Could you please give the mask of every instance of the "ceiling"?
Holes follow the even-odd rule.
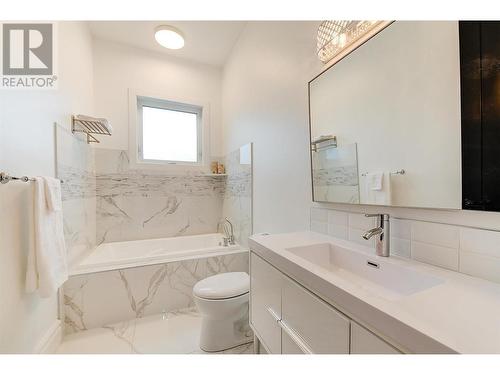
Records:
[[[96,38],[122,43],[136,47],[159,52],[163,54],[220,67],[224,64],[246,23],[242,21],[91,21],[90,26],[92,35]],[[183,34],[185,38],[185,47],[179,50],[170,50],[158,45],[154,38],[154,29],[160,25],[169,25],[178,28]]]

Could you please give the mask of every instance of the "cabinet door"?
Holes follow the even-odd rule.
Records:
[[[400,354],[400,352],[390,345],[372,333],[368,330],[362,327],[354,322],[351,322],[351,354]]]
[[[284,331],[288,332],[290,337],[301,350],[306,353],[329,354],[349,354],[349,319],[332,307],[290,279],[287,278],[282,281],[283,285],[282,290],[282,319],[280,323]]]
[[[281,329],[278,322],[281,318],[281,283],[282,277],[281,273],[258,256],[251,252],[250,259],[251,280],[250,289],[250,320],[253,328],[267,350],[272,354],[277,354],[281,353]]]
[[[308,354],[289,334],[285,329],[282,329],[282,354]]]

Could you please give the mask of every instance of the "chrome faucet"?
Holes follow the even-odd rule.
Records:
[[[235,245],[235,242],[233,224],[229,221],[230,220],[226,217],[223,221],[218,224],[221,225],[222,223],[222,228],[225,235],[225,237],[223,237],[223,246],[227,247],[227,246],[231,245]]]
[[[376,241],[376,253],[378,256],[387,257],[390,255],[390,231],[389,214],[365,214],[366,217],[377,217],[377,227],[371,229],[364,233],[362,236],[365,240],[369,240],[372,236],[377,236]]]

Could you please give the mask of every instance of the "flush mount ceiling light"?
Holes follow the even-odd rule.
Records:
[[[159,26],[155,29],[155,38],[158,43],[162,46],[169,49],[181,49],[184,45],[184,38],[182,34],[179,30],[175,28],[170,26],[163,25]]]
[[[328,20],[321,23],[318,29],[317,38],[317,54],[319,59],[324,63],[326,63],[334,57],[382,23],[384,21],[365,21],[335,20]]]

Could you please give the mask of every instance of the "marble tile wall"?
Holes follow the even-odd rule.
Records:
[[[406,219],[391,218],[391,254],[411,259],[495,282],[500,282],[500,232],[492,230]],[[365,218],[362,214],[312,207],[311,212],[311,230],[356,242],[373,247],[375,246],[373,239],[366,241],[361,238],[361,233],[375,226],[375,218]]]
[[[223,199],[225,188],[225,177],[185,173],[176,175],[162,173],[152,170],[133,170],[129,168],[128,151],[120,150],[96,149],[97,228],[96,232],[97,244],[109,242],[210,233],[216,232],[221,216]]]
[[[86,143],[85,138],[77,134],[73,134],[60,126],[56,126],[56,169],[57,177],[63,180],[62,191],[64,230],[68,254],[68,259],[70,266],[89,251],[95,247],[96,241],[96,191],[95,158],[93,149]]]
[[[237,240],[246,243],[246,239],[251,232],[251,157],[241,166],[240,151],[233,153],[225,160],[228,176],[217,176],[186,173],[182,174],[167,174],[152,170],[133,170],[129,168],[128,152],[120,150],[94,149],[87,145],[84,139],[58,126],[57,131],[57,176],[65,181],[62,186],[65,234],[72,265],[97,245],[108,242],[209,233],[216,232],[218,224],[223,216],[227,216],[233,221]],[[65,283],[63,305],[66,334],[159,313],[193,307],[192,288],[196,282],[208,276],[222,272],[237,271],[248,271],[247,253],[237,254],[112,271],[72,277]]]
[[[170,312],[195,306],[192,294],[193,285],[203,278],[223,272],[242,271],[248,272],[248,253],[245,251],[240,253],[214,257],[202,258],[156,265],[117,270],[70,277],[64,286],[64,327],[66,334],[74,333],[123,321],[166,312]]]
[[[227,176],[225,192],[223,199],[222,218],[227,217],[233,225],[236,242],[247,248],[247,240],[252,232],[252,144],[248,144],[243,146],[239,149],[228,154],[224,159]]]

